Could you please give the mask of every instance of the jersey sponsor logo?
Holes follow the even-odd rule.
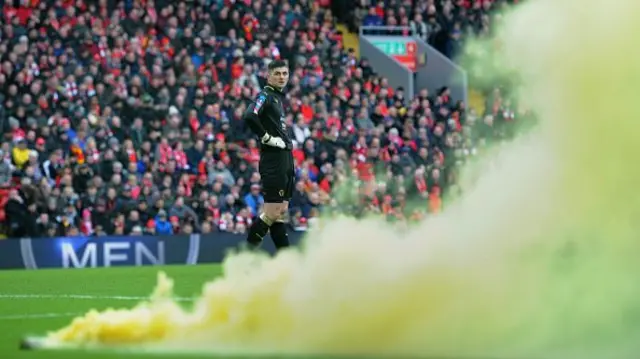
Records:
[[[253,112],[257,115],[264,104],[266,100],[266,95],[264,94],[260,94],[257,99],[254,108]]]

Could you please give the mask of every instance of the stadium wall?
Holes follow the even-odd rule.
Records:
[[[0,269],[93,268],[119,266],[139,266],[185,264],[190,265],[221,262],[229,250],[240,248],[246,236],[226,233],[214,233],[205,235],[135,236],[73,237],[8,239],[0,241]],[[289,236],[292,243],[297,246],[303,236],[304,232],[292,232]],[[271,241],[266,240],[262,248],[272,254],[276,251]]]
[[[361,26],[359,35],[361,56],[366,57],[380,75],[385,76],[393,87],[403,87],[405,91],[405,102],[410,100],[421,89],[426,88],[433,94],[444,87],[450,88],[451,99],[455,102],[460,101],[469,104],[468,83],[468,75],[465,69],[455,63],[419,37],[412,35],[411,28],[404,26]]]
[[[373,36],[360,36],[360,49],[362,56],[367,58],[371,65],[375,69],[383,76],[387,78],[390,85],[394,88],[403,87],[405,92],[405,105],[409,105],[409,101],[414,97],[414,74],[403,64],[393,57],[386,54],[375,45],[375,41],[380,38],[386,40],[391,37]],[[400,37],[394,37],[394,39],[399,39],[406,41]]]

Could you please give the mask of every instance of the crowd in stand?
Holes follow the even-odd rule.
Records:
[[[345,49],[328,1],[269,1],[67,0],[5,2],[0,31],[0,186],[6,191],[2,222],[8,237],[37,237],[70,235],[208,233],[218,231],[244,233],[263,203],[257,167],[259,156],[258,144],[240,117],[262,86],[267,62],[274,58],[287,59],[292,69],[287,94],[287,120],[295,146],[298,181],[290,207],[289,223],[293,229],[304,230],[325,210],[360,214],[375,212],[400,221],[416,220],[441,210],[443,195],[456,193],[456,167],[477,152],[485,140],[507,135],[504,125],[514,119],[514,108],[497,93],[488,116],[478,116],[461,103],[453,103],[446,88],[434,94],[422,89],[414,99],[405,99],[402,89],[391,88],[366,61],[356,59],[353,50]],[[397,16],[386,10],[386,21]]]
[[[510,5],[518,3],[519,0],[362,0],[355,0],[357,6],[345,8],[342,20],[348,23],[351,30],[355,32],[361,25],[368,26],[382,26],[409,27],[412,32],[433,46],[448,57],[453,58],[461,52],[465,38],[473,36],[485,36],[491,32],[493,23],[493,16]]]

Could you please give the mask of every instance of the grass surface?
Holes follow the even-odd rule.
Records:
[[[199,294],[202,284],[221,274],[220,265],[200,265],[194,266],[141,267],[126,267],[72,270],[0,271],[0,357],[13,359],[30,358],[65,359],[88,358],[117,359],[149,358],[151,355],[107,352],[67,351],[19,351],[19,341],[26,336],[39,336],[67,325],[76,314],[81,314],[93,309],[103,310],[109,308],[131,308],[141,300],[122,297],[147,297],[155,286],[158,271],[162,270],[175,280],[175,295],[182,297],[193,297]],[[179,355],[167,354],[161,358],[185,358],[184,354]],[[189,358],[203,358],[212,356],[190,356]]]
[[[191,298],[199,295],[203,284],[221,275],[221,265],[199,265],[194,266],[134,267],[119,267],[91,269],[23,270],[0,271],[0,344],[0,359],[15,359],[140,359],[157,358],[170,359],[187,358],[196,359],[205,358],[228,359],[232,357],[209,354],[153,354],[106,351],[66,350],[19,350],[19,344],[22,339],[29,336],[40,336],[68,325],[75,316],[83,314],[92,309],[104,310],[110,308],[130,308],[150,295],[156,283],[158,272],[162,270],[175,280],[174,292],[176,297]],[[344,359],[347,357],[334,355],[287,357],[264,355],[260,359]],[[233,359],[249,359],[249,357],[234,356]],[[375,359],[370,354],[362,358]]]

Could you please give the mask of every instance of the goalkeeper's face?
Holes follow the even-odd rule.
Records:
[[[282,90],[288,84],[289,78],[289,68],[282,66],[284,67],[278,67],[270,70],[268,79],[268,83]]]

